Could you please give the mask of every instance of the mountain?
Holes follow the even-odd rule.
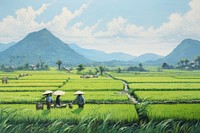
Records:
[[[200,41],[192,39],[186,39],[184,40],[169,54],[165,57],[156,61],[157,63],[161,63],[166,62],[170,64],[175,64],[181,60],[182,59],[187,59],[192,60],[196,57],[200,55]]]
[[[125,53],[119,52],[111,53],[109,54],[102,51],[92,49],[88,49],[84,48],[81,47],[76,44],[70,44],[69,46],[75,51],[80,54],[89,59],[95,61],[109,61],[116,60],[123,61],[127,61],[135,58],[136,57]]]
[[[10,42],[12,43],[3,44],[5,43],[0,43],[0,52],[4,51],[5,50],[16,43],[17,42]]]
[[[58,38],[56,37],[50,32],[45,28],[41,30],[36,32],[29,33],[25,38],[14,45],[10,47],[4,51],[0,53],[0,64],[21,64],[21,65],[26,63],[35,64],[43,60],[46,64],[51,65],[56,65],[57,60],[62,60],[63,64],[72,65],[83,63],[84,64],[90,62],[90,60],[80,55],[70,48],[67,44],[63,42]]]
[[[152,53],[148,53],[141,55],[131,61],[140,62],[145,62],[150,61],[154,61],[160,58],[163,58],[163,56]]]

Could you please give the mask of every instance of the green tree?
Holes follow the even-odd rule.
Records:
[[[182,68],[184,65],[184,61],[185,63],[184,59],[182,59],[180,60],[181,66]]]
[[[117,69],[117,73],[121,73],[121,71],[122,71],[120,67]]]
[[[142,71],[143,70],[143,66],[142,63],[139,63],[139,70]]]
[[[81,64],[80,63],[76,69],[79,73],[80,72],[85,69],[83,65]]]
[[[99,69],[97,68],[95,68],[95,74],[97,75],[99,73]]]
[[[28,70],[29,68],[29,63],[27,63],[24,65],[24,69]]]
[[[38,62],[36,65],[37,70],[38,69],[40,68],[40,64]]]
[[[42,70],[44,67],[45,62],[41,60],[40,65]]]
[[[101,76],[102,74],[103,76],[103,72],[104,72],[106,68],[103,66],[99,66],[98,68]]]
[[[190,60],[186,59],[184,60],[186,67],[188,65],[189,61]]]
[[[58,65],[58,69],[59,71],[62,63],[62,62],[63,61],[59,60],[55,63]]]
[[[165,61],[162,65],[163,70],[164,69],[168,69],[169,67],[169,66]]]
[[[199,67],[200,65],[200,56],[198,56],[195,58],[195,62],[199,63],[198,64]]]

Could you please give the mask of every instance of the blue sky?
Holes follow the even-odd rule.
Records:
[[[200,17],[197,16],[200,12],[199,8],[200,4],[199,0],[122,0],[68,0],[14,0],[0,0],[0,31],[0,42],[5,43],[13,41],[18,41],[22,39],[30,32],[39,30],[44,27],[48,29],[66,43],[76,43],[83,47],[97,49],[109,52],[125,52],[134,55],[139,55],[145,53],[155,53],[163,55],[167,54],[181,42],[184,38],[190,38],[199,39],[199,32],[198,30],[200,22]]]

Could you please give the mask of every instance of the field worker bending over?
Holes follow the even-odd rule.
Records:
[[[71,103],[77,102],[75,103],[77,103],[79,108],[84,108],[85,100],[83,95],[85,94],[85,93],[81,91],[78,91],[73,94],[77,95],[76,99]]]

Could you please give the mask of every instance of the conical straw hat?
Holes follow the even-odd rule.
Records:
[[[58,90],[54,92],[53,95],[64,95],[66,92]]]
[[[81,91],[77,91],[73,94],[77,95],[81,94],[79,95],[84,95],[85,93]]]
[[[50,90],[46,90],[43,94],[44,95],[48,94],[52,94],[54,92]]]

